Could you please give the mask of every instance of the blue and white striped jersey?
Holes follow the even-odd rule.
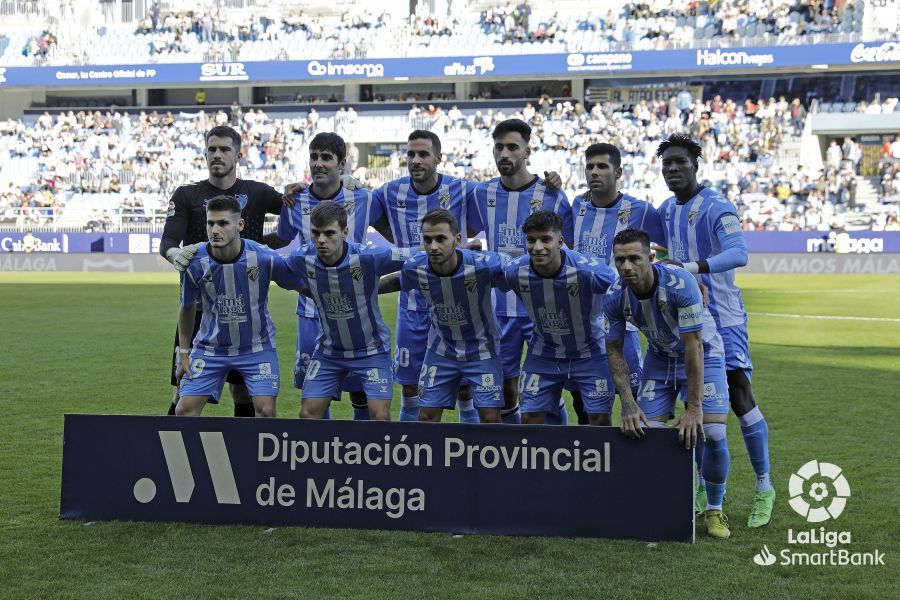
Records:
[[[436,188],[424,194],[419,194],[414,188],[408,176],[387,183],[373,193],[373,197],[381,212],[386,215],[394,238],[394,244],[400,248],[418,248],[422,245],[421,230],[421,219],[430,209],[443,208],[449,210],[458,221],[459,229],[463,236],[467,236],[467,212],[476,184],[466,180],[440,174]],[[402,289],[398,305],[412,311],[427,311],[428,307],[422,295],[416,291],[408,292]]]
[[[331,200],[344,207],[348,214],[348,241],[360,243],[365,243],[368,227],[376,222],[381,216],[381,207],[373,201],[372,192],[366,189],[348,190],[342,186],[335,195],[329,198],[320,198],[313,193],[311,185],[305,190],[294,194],[295,203],[291,208],[283,204],[276,232],[280,240],[291,241],[297,236],[301,245],[310,242],[310,216],[314,208],[323,200]],[[307,298],[301,295],[298,299],[297,314],[311,318],[316,316],[314,304]]]
[[[337,265],[329,267],[320,261],[313,243],[308,243],[287,258],[287,265],[297,277],[301,286],[309,290],[317,308],[322,330],[317,340],[317,350],[330,357],[343,358],[360,358],[390,351],[390,332],[381,315],[377,295],[380,276],[398,271],[411,253],[407,249],[386,248],[347,242],[343,256]]]
[[[679,204],[674,196],[666,200],[659,208],[670,258],[683,263],[693,262],[701,259],[708,261],[711,272],[700,277],[708,289],[709,309],[718,327],[728,327],[742,324],[747,320],[740,290],[735,283],[735,268],[747,263],[747,247],[735,207],[716,191],[708,188],[702,188],[695,197],[683,204]]]
[[[242,240],[241,252],[234,261],[223,264],[210,255],[209,243],[202,245],[188,267],[181,275],[181,306],[194,306],[200,299],[203,308],[200,328],[194,340],[194,348],[208,356],[233,356],[275,349],[275,327],[267,309],[269,282],[274,281],[287,289],[297,289],[293,284],[295,279],[285,265],[284,259],[267,247],[250,240]]]
[[[563,262],[560,272],[554,277],[542,277],[533,270],[527,254],[505,265],[503,276],[498,283],[498,289],[511,291],[520,298],[534,325],[534,330],[528,348],[529,353],[540,357],[570,360],[598,356],[603,353],[601,315],[602,303],[595,301],[596,295],[605,293],[616,277],[612,269],[601,261],[563,248]]]
[[[563,236],[565,240],[572,240],[573,234],[571,206],[562,190],[551,191],[542,179],[536,176],[531,182],[522,188],[514,190],[507,189],[498,178],[479,184],[475,191],[475,198],[469,209],[469,226],[486,234],[487,250],[507,254],[515,259],[525,254],[525,235],[520,228],[527,217],[536,211],[545,210],[559,214],[563,221]],[[496,314],[504,316],[527,316],[525,309],[514,294],[502,294],[498,291],[496,295]]]
[[[607,208],[600,208],[593,204],[589,191],[573,199],[572,207],[574,230],[574,251],[602,260],[613,268],[612,246],[615,235],[626,228],[642,229],[648,232],[652,242],[663,244],[665,239],[658,213],[649,202],[637,199],[629,195],[620,193],[615,203]]]
[[[501,256],[495,253],[456,249],[459,260],[458,268],[453,274],[445,276],[438,275],[430,269],[426,252],[417,252],[403,265],[400,282],[402,290],[419,290],[426,302],[432,318],[428,347],[433,349],[438,355],[453,359],[471,361],[488,359],[499,354],[500,335],[499,328],[493,311],[491,291],[495,281],[502,276]]]
[[[656,263],[652,265],[656,280],[650,298],[640,299],[618,278],[604,298],[603,305],[608,324],[607,339],[624,339],[627,322],[635,326],[648,338],[649,350],[657,355],[684,359],[684,346],[679,338],[681,333],[701,331],[705,355],[723,356],[722,342],[710,313],[704,309],[700,289],[695,278],[681,267]]]

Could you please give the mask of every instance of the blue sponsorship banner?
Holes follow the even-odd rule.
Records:
[[[693,483],[693,453],[678,445],[676,429],[653,429],[641,440],[629,440],[616,428],[449,424],[261,419],[154,417],[67,414],[65,418],[60,519],[166,521],[277,526],[304,526],[494,534],[574,536],[689,542],[694,540]]]
[[[553,54],[404,58],[371,58],[351,60],[331,60],[204,63],[41,67],[0,67],[0,87],[51,87],[154,86],[174,84],[259,83],[337,80],[413,78],[464,78],[479,77],[592,75],[615,72],[665,73],[731,70],[751,71],[785,67],[809,67],[815,65],[874,67],[900,64],[900,42],[873,42],[763,47]]]
[[[793,253],[826,252],[845,254],[900,253],[900,232],[866,231],[843,232],[819,232],[815,231],[797,232],[748,231],[744,233],[750,253]],[[29,233],[0,233],[0,253],[98,253],[157,254],[162,232],[146,233],[108,233],[104,232],[86,233]],[[391,245],[376,232],[369,230],[368,241],[380,246]],[[299,249],[299,244],[295,238],[289,245],[278,251],[283,254]]]
[[[821,252],[847,254],[900,253],[900,232],[868,231],[836,232],[807,231],[793,232],[752,231],[744,233],[750,253],[816,253]]]

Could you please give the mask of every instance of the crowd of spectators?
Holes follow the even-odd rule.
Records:
[[[892,227],[900,204],[900,138],[884,145],[880,192],[885,205],[863,206],[856,199],[856,175],[860,162],[860,146],[850,138],[830,146],[823,155],[823,167],[803,166],[778,154],[786,137],[796,141],[796,102],[785,98],[737,101],[717,96],[710,99],[686,98],[682,93],[666,100],[642,101],[628,108],[601,102],[588,108],[578,101],[557,101],[547,95],[518,109],[460,110],[456,105],[446,110],[432,104],[413,105],[400,127],[430,128],[445,137],[443,172],[484,181],[496,175],[490,133],[496,122],[518,116],[533,126],[531,165],[533,171],[556,170],[569,197],[584,192],[583,150],[599,140],[615,144],[623,150],[622,188],[657,203],[669,195],[661,180],[654,150],[660,138],[684,130],[700,140],[704,156],[699,179],[725,193],[736,205],[746,230],[825,230],[853,225]],[[274,119],[258,108],[244,108],[235,102],[228,111],[185,113],[141,111],[43,113],[33,124],[11,120],[0,123],[0,164],[17,178],[0,191],[0,218],[15,219],[24,226],[57,221],[69,204],[113,197],[113,205],[78,205],[80,210],[97,210],[90,220],[100,222],[105,209],[129,222],[149,221],[164,214],[167,200],[179,183],[205,178],[203,133],[214,125],[230,123],[241,130],[244,141],[242,176],[267,182],[278,188],[308,177],[304,144],[319,130],[338,130],[349,143],[368,118],[347,105],[328,111],[325,118],[315,108]],[[405,172],[400,148],[379,168],[358,163],[358,150],[349,170],[373,188]]]
[[[760,43],[785,44],[810,43],[809,35],[860,33],[864,4],[858,0],[677,0],[626,4],[620,11],[590,12],[558,11],[547,2],[534,9],[528,0],[496,3],[479,13],[471,10],[466,2],[446,0],[432,4],[420,0],[406,19],[392,17],[389,11],[377,15],[364,5],[355,6],[338,16],[322,16],[312,8],[294,5],[282,6],[274,2],[259,10],[230,9],[221,4],[189,9],[164,9],[155,1],[145,16],[137,21],[134,30],[139,44],[147,44],[148,60],[181,62],[189,52],[191,60],[237,60],[243,44],[264,43],[263,55],[253,55],[251,60],[299,58],[315,58],[310,53],[323,53],[320,58],[348,58],[409,56],[439,40],[464,40],[465,45],[440,45],[441,51],[452,55],[487,51],[484,44],[501,54],[519,44],[553,42],[554,49],[530,51],[608,51],[683,48],[707,43],[731,45],[748,38]],[[28,40],[21,52],[27,56],[45,57],[56,41],[52,28]],[[88,56],[59,56],[57,61],[94,59],[106,62],[116,57],[88,52]],[[85,47],[101,49],[106,27],[97,26],[88,35],[99,36]],[[316,41],[328,42],[326,49],[309,44]]]

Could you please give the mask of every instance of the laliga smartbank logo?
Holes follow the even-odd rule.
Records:
[[[790,546],[774,553],[765,545],[752,559],[759,566],[771,566],[777,563],[783,566],[883,566],[885,554],[876,549],[870,552],[852,552],[848,547],[852,542],[851,531],[834,531],[821,526],[817,529],[801,530],[788,529],[787,542]],[[844,511],[851,493],[850,486],[840,467],[834,464],[812,460],[803,465],[789,479],[789,506],[809,523],[819,523],[838,518]]]

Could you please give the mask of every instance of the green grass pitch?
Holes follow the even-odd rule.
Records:
[[[87,523],[58,521],[63,415],[67,412],[163,415],[170,397],[167,374],[177,309],[177,278],[172,274],[23,274],[0,274],[0,304],[3,316],[0,412],[0,598],[313,598],[318,597],[363,598],[474,597],[484,598],[605,597],[698,598],[896,598],[900,583],[897,565],[900,482],[898,478],[897,413],[900,375],[900,278],[894,276],[739,276],[750,313],[866,317],[881,320],[831,320],[753,315],[750,324],[756,394],[769,423],[774,482],[778,493],[774,523],[758,531],[745,527],[754,478],[735,418],[728,421],[732,463],[726,507],[734,537],[724,543],[704,539],[701,526],[696,545],[560,538],[527,538],[293,528],[229,527],[109,522]],[[787,505],[789,474],[813,458],[842,466],[853,492],[845,512],[825,528],[852,532],[851,551],[885,551],[886,567],[754,565],[752,557],[765,545],[774,552],[787,547],[787,531],[812,528]],[[282,373],[291,373],[295,328],[293,294],[273,290],[270,307],[278,325]],[[300,398],[285,376],[278,408],[282,417],[296,417]],[[206,415],[231,415],[230,401],[206,408]],[[591,514],[591,508],[574,504],[546,508]],[[392,325],[396,298],[386,296],[384,314]],[[332,410],[336,418],[349,418],[349,403],[341,402]]]

